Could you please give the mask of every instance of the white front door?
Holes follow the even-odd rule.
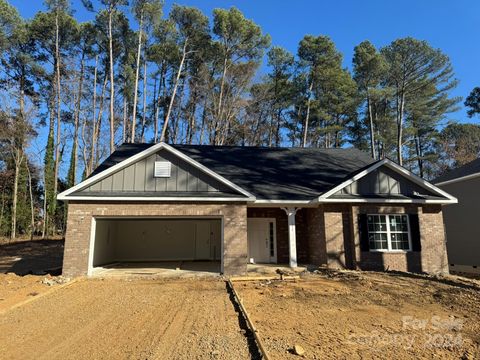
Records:
[[[247,222],[248,254],[249,262],[254,263],[265,263],[276,262],[276,242],[275,223],[275,219],[267,218],[248,218]]]

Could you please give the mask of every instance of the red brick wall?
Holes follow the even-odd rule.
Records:
[[[353,268],[353,250],[351,224],[351,205],[335,204],[329,204],[324,206],[324,220],[327,261],[328,267],[335,268]]]
[[[300,209],[296,215],[297,256],[299,264],[327,265],[334,268],[349,268],[422,272],[435,273],[448,273],[442,210],[441,206],[426,205],[422,206],[412,205],[386,206],[378,204],[353,205],[349,204],[325,204],[315,208]],[[247,254],[247,217],[264,217],[276,219],[277,248],[277,262],[285,265],[289,261],[288,240],[288,225],[286,212],[279,208],[247,208],[245,204],[221,204],[177,203],[169,204],[96,202],[98,203],[70,202],[69,207],[63,273],[68,276],[86,275],[88,268],[89,248],[92,218],[99,216],[218,216],[224,218],[224,273],[229,274],[240,274],[246,272]],[[422,252],[388,253],[361,252],[360,246],[358,215],[362,213],[418,213],[422,248]]]
[[[353,264],[360,269],[373,270],[391,270],[417,272],[438,273],[448,273],[448,267],[442,209],[440,205],[425,205],[421,206],[410,204],[403,206],[388,206],[371,204],[373,205],[368,205],[352,206],[352,213],[353,234],[354,253]],[[358,219],[358,214],[362,214],[370,213],[393,214],[401,213],[418,214],[419,218],[420,238],[422,250],[419,252],[412,251],[403,253],[385,252],[365,252],[360,250],[360,241]]]
[[[325,224],[324,210],[324,206],[322,205],[316,208],[309,208],[305,209],[307,216],[308,232],[309,262],[310,264],[319,266],[327,264],[327,256]]]
[[[165,204],[145,203],[87,202],[70,202],[68,209],[67,229],[65,243],[63,270],[63,274],[67,276],[79,276],[87,274],[92,221],[93,217],[124,216],[134,217],[163,216],[218,216],[223,218],[224,224],[224,246],[223,257],[225,274],[242,274],[246,272],[247,256],[247,240],[246,215],[247,211],[246,204],[239,204],[172,203]]]

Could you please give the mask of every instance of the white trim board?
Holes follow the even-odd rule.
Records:
[[[148,197],[136,196],[132,197],[124,196],[95,196],[73,195],[65,198],[57,198],[60,200],[72,201],[75,200],[88,200],[93,202],[98,201],[147,201],[145,202],[152,201],[177,202],[242,202],[254,201],[250,199],[238,197],[239,198],[219,197]]]
[[[111,167],[57,195],[57,200],[93,200],[97,199],[102,200],[114,200],[114,197],[102,197],[68,196],[72,193],[83,189],[96,182],[103,179],[112,174],[162,149],[166,150],[219,181],[234,190],[246,196],[246,198],[242,198],[242,201],[254,201],[256,197],[247,191],[208,168],[164,142],[161,142],[150,147],[118,163]],[[152,200],[159,200],[159,198],[149,198]],[[126,198],[118,198],[118,200],[126,200]],[[131,198],[134,200],[139,200],[139,198]],[[186,201],[187,198],[180,198]],[[207,200],[212,202],[212,199]]]
[[[458,182],[464,181],[480,177],[480,172],[478,173],[476,173],[460,177],[454,179],[448,180],[434,184],[437,186],[440,186]]]
[[[436,199],[380,199],[370,198],[350,199],[340,198],[338,199],[332,198],[328,199],[323,199],[317,203],[387,203],[410,204],[453,204],[459,202],[456,200],[450,200],[444,199],[446,200]]]
[[[446,198],[446,200],[412,199],[413,200],[386,199],[383,202],[404,202],[433,203],[457,203],[458,201],[456,198],[430,183],[390,160],[386,158],[371,165],[371,166],[335,187],[321,195],[313,201],[318,202],[382,202],[376,199],[358,199],[357,201],[353,201],[350,199],[328,199],[328,198],[347,186],[360,179],[384,165],[415,183],[423,188],[433,192],[442,197]]]
[[[100,197],[78,196],[69,196],[65,201],[88,201],[93,202],[100,201],[145,202],[153,201],[172,202],[238,202],[246,202],[247,207],[258,208],[276,208],[287,207],[314,208],[323,203],[400,203],[437,204],[448,204],[457,203],[457,200],[425,199],[387,199],[365,198],[351,199],[333,198],[318,200],[319,199],[304,201],[287,200],[269,201],[252,201],[245,198],[210,198],[200,197],[198,198],[192,197],[114,197],[104,196]]]

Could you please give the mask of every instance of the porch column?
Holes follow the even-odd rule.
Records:
[[[288,217],[289,251],[289,267],[293,268],[297,267],[297,261],[296,238],[296,229],[295,218],[296,212],[300,209],[293,207],[289,207],[287,208],[282,208],[286,213]]]

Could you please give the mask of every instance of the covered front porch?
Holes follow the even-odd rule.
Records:
[[[248,254],[249,272],[256,265],[274,264],[285,265],[291,268],[312,264],[319,265],[326,262],[326,250],[325,237],[323,232],[324,227],[321,221],[323,217],[318,215],[319,208],[303,208],[288,206],[286,207],[251,207],[247,209]]]

